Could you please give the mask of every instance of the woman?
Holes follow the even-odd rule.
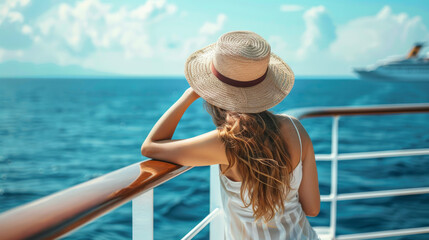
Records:
[[[271,51],[270,46],[264,39],[255,33],[246,31],[224,33],[216,42],[194,53],[188,58],[185,68],[185,76],[191,87],[185,91],[181,97],[157,122],[142,145],[141,151],[144,156],[163,160],[186,166],[202,166],[219,164],[220,168],[221,191],[225,225],[225,239],[319,239],[316,233],[310,225],[306,216],[317,216],[320,209],[320,197],[314,151],[311,141],[306,131],[297,119],[284,115],[276,115],[267,110],[282,101],[290,91],[294,82],[294,76],[289,66]],[[200,96],[205,100],[205,106],[216,126],[216,130],[188,139],[172,140],[173,133],[185,110]]]

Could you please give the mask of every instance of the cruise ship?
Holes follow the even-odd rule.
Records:
[[[416,43],[410,51],[406,57],[390,57],[382,60],[375,64],[362,68],[355,68],[354,71],[359,77],[363,79],[378,80],[389,80],[412,81],[429,81],[429,53],[424,56],[419,56],[420,50],[424,47],[425,43]]]

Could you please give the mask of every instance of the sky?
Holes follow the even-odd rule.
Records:
[[[243,1],[219,0],[214,1],[134,0],[121,1],[83,0],[74,1],[46,0],[41,1],[27,0],[0,0],[0,77],[20,76],[97,75],[103,76],[116,75],[139,76],[184,76],[184,63],[191,53],[216,41],[222,34],[230,31],[243,30],[253,31],[260,35],[270,43],[272,52],[280,56],[292,69],[297,76],[353,76],[353,68],[366,66],[386,57],[406,55],[415,42],[429,41],[429,1],[412,0],[404,1],[368,0],[352,1],[348,0],[314,1],[247,0]],[[427,47],[422,54],[428,54]]]

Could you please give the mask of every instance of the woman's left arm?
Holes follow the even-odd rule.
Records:
[[[183,94],[163,115],[154,126],[141,147],[141,154],[150,158],[154,158],[167,161],[186,166],[203,166],[222,163],[223,164],[227,163],[225,152],[223,145],[219,139],[217,129],[192,138],[173,140],[171,139],[180,120],[186,110],[199,96],[194,92],[192,88],[188,88]]]

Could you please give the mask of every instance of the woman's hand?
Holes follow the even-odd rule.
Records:
[[[190,87],[183,93],[184,96],[193,100],[194,101],[200,97],[193,89],[194,88]]]

